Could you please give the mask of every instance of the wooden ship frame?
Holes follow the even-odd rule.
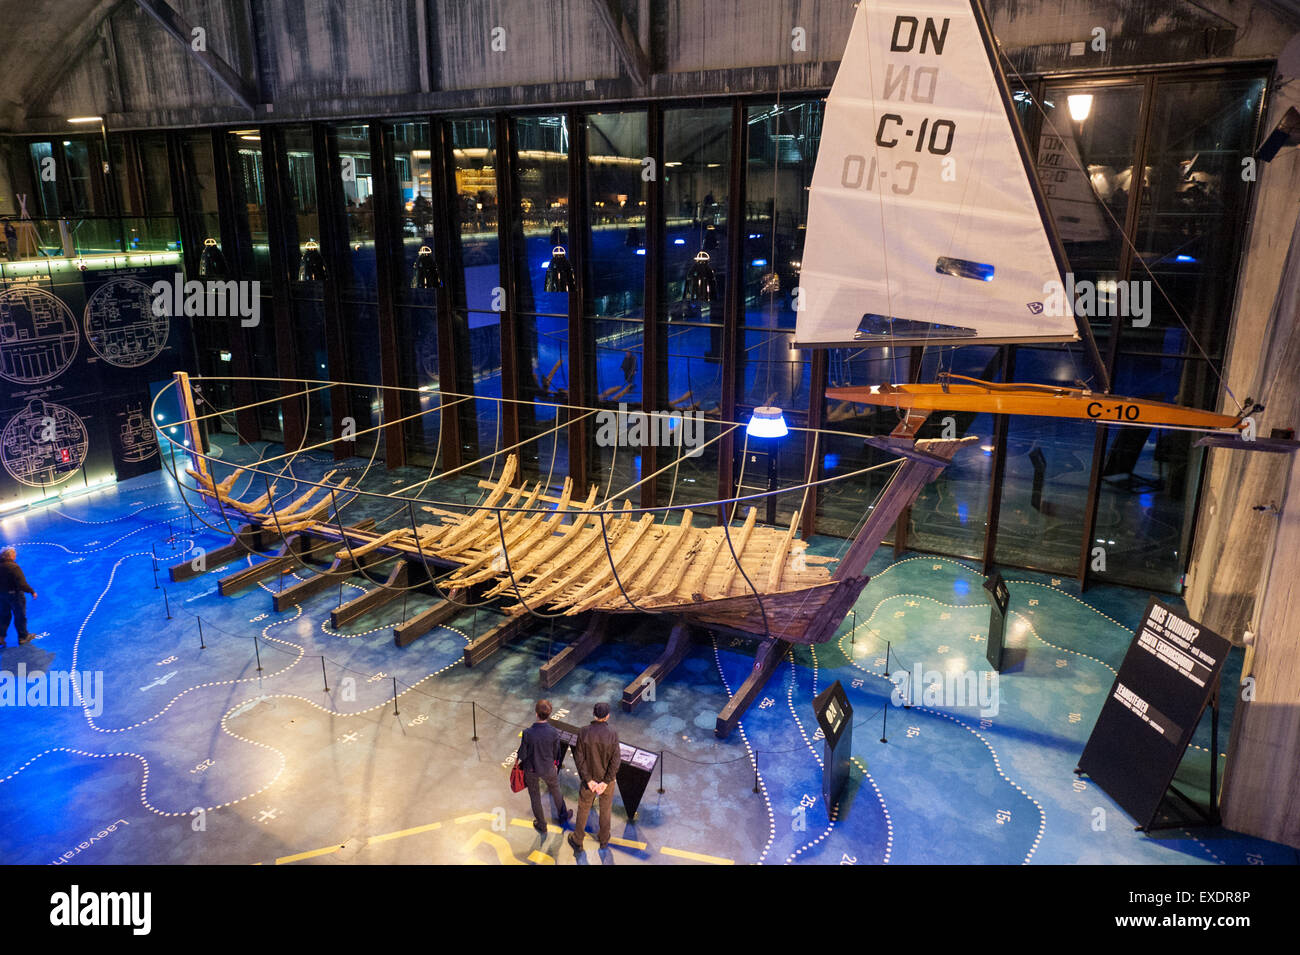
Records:
[[[337,443],[332,440],[251,464],[230,464],[208,453],[202,422],[230,411],[197,414],[192,383],[208,380],[177,371],[171,386],[157,394],[150,417],[162,445],[172,447],[164,461],[192,514],[208,528],[230,536],[226,544],[169,568],[172,581],[194,578],[245,557],[262,559],[219,577],[219,593],[230,596],[291,571],[300,579],[272,593],[277,613],[360,575],[368,583],[365,592],[331,610],[331,625],[341,626],[417,590],[436,597],[437,603],[394,626],[394,641],[400,648],[472,607],[495,606],[503,621],[473,637],[463,652],[466,666],[477,665],[537,623],[575,617],[581,635],[539,668],[542,688],[550,689],[608,638],[616,615],[654,616],[667,623],[664,653],[625,688],[621,704],[629,712],[685,658],[694,630],[757,640],[754,668],[717,717],[716,736],[727,737],[792,646],[830,641],[867,583],[866,566],[903,511],[973,437],[912,440],[905,421],[896,437],[864,439],[896,459],[837,477],[701,504],[637,507],[621,496],[645,481],[603,499],[597,486],[581,489],[567,476],[554,488],[545,480],[524,480],[516,447],[495,450],[480,460],[501,463],[496,480],[479,480],[480,501],[467,505],[372,491],[330,470],[319,481],[292,478],[300,494],[289,503],[277,503],[277,481],[298,455]],[[810,554],[799,536],[799,509],[785,528],[759,523],[758,508],[772,493],[797,494],[884,468],[895,470],[838,558]],[[388,517],[347,522],[344,510],[360,495],[397,504]],[[183,447],[163,432],[156,406],[170,392],[180,408]],[[273,405],[337,383],[303,381],[304,390],[254,403]],[[245,477],[244,495],[262,485],[256,497],[237,498],[233,487]],[[421,483],[432,483],[471,466],[463,465]],[[393,423],[381,423],[356,435],[379,432]],[[192,507],[190,494],[205,505],[206,514]],[[436,414],[441,402],[411,417]],[[231,468],[219,481],[217,467]]]

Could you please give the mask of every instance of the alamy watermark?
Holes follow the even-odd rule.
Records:
[[[152,285],[152,312],[158,316],[177,317],[181,316],[200,317],[240,317],[242,327],[256,327],[260,322],[260,281],[184,280],[184,274],[177,272],[172,280],[159,280]]]
[[[702,454],[705,418],[702,412],[654,412],[628,411],[626,403],[620,402],[618,410],[600,410],[595,417],[597,423],[596,442],[599,447],[681,447],[689,449],[683,453],[687,457],[696,457]]]
[[[1031,313],[1057,317],[1073,314],[1084,318],[1113,317],[1131,318],[1133,327],[1142,328],[1150,325],[1151,282],[1147,280],[1132,280],[1122,281],[1110,279],[1076,281],[1073,273],[1067,273],[1064,283],[1054,280],[1047,282],[1043,288],[1044,301],[1029,303]]]
[[[891,694],[891,703],[896,707],[915,704],[930,707],[957,708],[977,708],[981,717],[990,718],[998,715],[1000,704],[998,673],[991,671],[961,670],[938,671],[925,669],[922,663],[916,662],[911,670],[900,670],[889,676],[895,687]]]
[[[0,670],[0,707],[70,707],[83,705],[90,716],[96,717],[102,714],[104,675],[102,671],[35,671],[29,674],[25,663],[19,662],[15,672]]]

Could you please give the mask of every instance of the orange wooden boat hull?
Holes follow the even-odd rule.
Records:
[[[1070,418],[1120,424],[1216,430],[1241,430],[1244,424],[1236,417],[1156,401],[1090,392],[1079,389],[1046,386],[985,383],[968,384],[915,384],[828,388],[826,393],[829,399],[908,410],[969,412]]]

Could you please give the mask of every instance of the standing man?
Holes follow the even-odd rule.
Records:
[[[549,723],[552,707],[548,700],[540,700],[535,704],[536,722],[522,732],[521,744],[517,754],[517,761],[523,770],[534,816],[534,829],[544,836],[548,831],[540,788],[543,781],[552,802],[557,823],[562,826],[572,816],[565,804],[558,780],[558,768],[561,744],[557,731]]]
[[[29,643],[32,638],[27,629],[26,602],[26,594],[30,594],[34,600],[38,595],[28,583],[21,568],[16,562],[16,550],[12,547],[0,548],[0,649],[5,646],[11,617],[20,645]]]
[[[580,779],[578,813],[574,833],[567,838],[576,853],[582,851],[587,821],[595,799],[599,799],[599,820],[598,841],[600,850],[606,849],[611,835],[611,818],[615,779],[621,760],[618,736],[608,721],[610,708],[606,702],[597,702],[593,708],[594,720],[579,732],[574,752]]]

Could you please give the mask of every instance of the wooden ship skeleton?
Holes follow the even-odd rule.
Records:
[[[364,491],[333,469],[314,482],[295,478],[297,497],[277,504],[277,472],[265,466],[223,463],[206,452],[201,416],[196,414],[190,375],[177,372],[172,386],[183,417],[185,467],[171,466],[179,487],[203,501],[216,529],[230,533],[230,542],[206,555],[203,571],[186,561],[171,568],[172,579],[184,579],[244,556],[262,556],[266,559],[220,578],[219,591],[228,596],[286,571],[317,570],[308,562],[325,558],[331,565],[273,593],[275,609],[283,610],[358,574],[377,586],[331,612],[339,626],[417,587],[439,595],[440,603],[393,628],[400,647],[472,605],[492,603],[504,621],[466,646],[465,663],[476,665],[535,621],[579,617],[587,623],[583,636],[542,667],[542,684],[549,688],[608,636],[608,622],[616,615],[638,614],[664,618],[668,635],[664,656],[623,693],[626,708],[637,706],[648,680],[660,681],[684,655],[693,629],[758,640],[755,670],[719,716],[717,733],[726,735],[793,644],[817,644],[831,639],[868,581],[866,566],[900,515],[973,437],[923,440],[896,446],[872,442],[896,454],[895,471],[857,532],[836,557],[813,554],[799,537],[800,511],[784,526],[771,527],[757,520],[764,493],[701,504],[643,508],[616,497],[600,501],[596,485],[581,494],[570,476],[557,488],[522,478],[518,453],[496,452],[504,461],[498,478],[476,482],[485,495],[475,505],[461,506]],[[393,500],[405,516],[397,527],[382,528],[370,520],[345,523],[347,500],[362,493]],[[233,489],[241,481],[256,490],[260,478],[262,493],[240,498]],[[394,561],[387,578],[377,582],[368,571]],[[220,481],[212,471],[217,465],[231,469]],[[795,495],[810,484],[780,490]],[[728,519],[714,521],[711,512],[724,512]]]

